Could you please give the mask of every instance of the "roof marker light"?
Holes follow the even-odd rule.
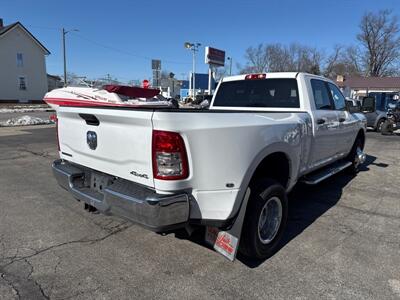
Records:
[[[266,78],[266,74],[249,74],[245,76],[245,80],[251,80],[264,79]]]

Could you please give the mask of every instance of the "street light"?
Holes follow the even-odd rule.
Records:
[[[67,78],[66,61],[66,54],[65,39],[65,35],[70,32],[75,32],[80,30],[74,29],[68,31],[63,28],[62,29],[62,34],[63,48],[63,52],[64,70],[64,87],[68,86],[67,85]]]
[[[201,43],[195,42],[196,43],[185,42],[184,45],[185,48],[192,51],[193,59],[193,85],[191,81],[190,81],[189,82],[192,90],[193,100],[195,100],[195,69],[196,61],[195,63],[196,57],[196,53],[198,50],[199,46],[201,46]],[[190,77],[189,79],[190,80]]]
[[[230,61],[229,74],[231,77],[232,73],[232,61],[233,61],[232,57],[227,57],[227,61],[228,59]]]

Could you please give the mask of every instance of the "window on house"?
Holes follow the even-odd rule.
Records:
[[[23,67],[23,54],[21,53],[17,53],[17,67]]]
[[[19,77],[18,79],[19,85],[19,89],[21,90],[25,90],[27,89],[26,84],[26,78],[24,77]]]

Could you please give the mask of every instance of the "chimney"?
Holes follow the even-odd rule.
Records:
[[[3,24],[3,20],[4,19],[0,18],[0,29],[4,27]]]
[[[342,75],[337,75],[336,81],[339,82],[344,82],[345,81],[345,77]]]

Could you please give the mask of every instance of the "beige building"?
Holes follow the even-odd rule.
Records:
[[[352,77],[338,76],[336,81],[337,85],[341,88],[345,96],[356,99],[360,99],[365,96],[372,92],[387,92],[391,93],[396,92],[400,92],[400,77]]]
[[[52,91],[51,90],[63,87],[63,83],[61,77],[60,77],[56,75],[47,74],[48,87],[48,91]]]
[[[14,23],[7,26],[2,25],[4,20],[0,19],[0,102],[28,102],[41,101],[48,89],[45,57],[51,53],[19,22]]]

